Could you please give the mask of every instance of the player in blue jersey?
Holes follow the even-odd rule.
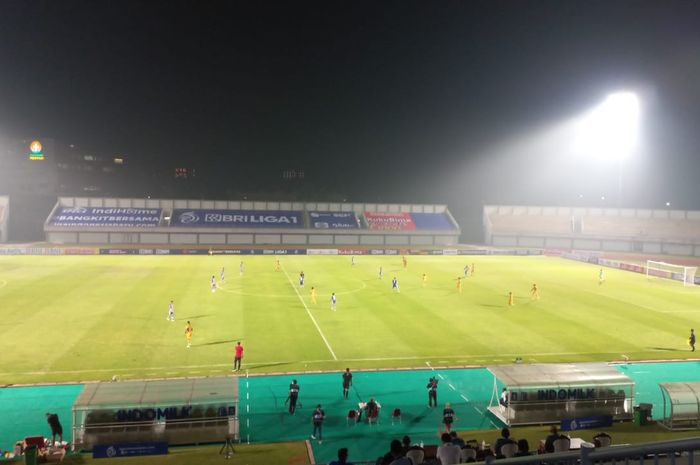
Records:
[[[212,293],[216,291],[217,286],[216,281],[216,279],[214,275],[212,275],[211,280],[211,289]]]
[[[396,277],[393,277],[392,282],[392,290],[396,292],[400,292],[398,284],[398,281]]]
[[[336,310],[337,299],[335,293],[333,292],[331,296],[331,308],[333,311],[337,311]]]
[[[378,275],[379,279],[382,279],[383,277],[383,267],[381,266],[380,265]]]
[[[464,270],[464,277],[468,277],[469,273],[469,265],[467,265],[469,264],[465,265]]]

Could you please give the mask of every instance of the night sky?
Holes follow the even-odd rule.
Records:
[[[41,134],[107,154],[125,154],[131,165],[145,171],[181,166],[197,167],[209,190],[201,194],[209,197],[252,190],[276,192],[283,168],[303,168],[307,174],[301,197],[342,197],[354,201],[448,202],[454,211],[478,211],[483,203],[564,205],[600,203],[600,194],[612,194],[611,168],[568,160],[558,142],[546,145],[531,142],[544,132],[599,102],[610,90],[633,89],[643,98],[644,149],[624,166],[626,205],[657,208],[667,201],[680,208],[700,208],[700,42],[700,3],[689,1],[405,1],[241,2],[187,1],[0,1],[0,134],[18,138]]]

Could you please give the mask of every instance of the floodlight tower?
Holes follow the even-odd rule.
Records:
[[[607,96],[604,101],[595,107],[583,118],[578,129],[577,147],[586,155],[606,160],[617,161],[618,169],[618,206],[622,205],[622,181],[623,165],[626,158],[633,154],[637,146],[638,139],[640,112],[639,99],[635,93],[626,91],[613,93]]]

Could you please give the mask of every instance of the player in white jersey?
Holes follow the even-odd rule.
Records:
[[[174,310],[174,302],[172,299],[168,307],[168,315],[166,319],[166,320],[171,321],[175,321]]]
[[[467,277],[469,273],[469,265],[465,265],[464,270],[464,277]]]
[[[220,273],[220,281],[223,283],[225,280],[225,270],[223,266]]]
[[[355,257],[354,254],[351,258],[351,266],[353,266],[354,268],[355,264]]]
[[[212,275],[211,280],[211,289],[212,293],[216,291],[217,286],[216,281],[216,279],[214,275]]]
[[[301,270],[299,277],[299,284],[300,288],[304,288],[305,276],[304,272],[302,271]]]
[[[380,265],[378,275],[379,279],[382,279],[383,277],[383,267],[381,266]]]
[[[603,269],[601,268],[599,272],[599,286],[601,283],[602,285],[605,280],[605,274]]]
[[[244,263],[242,260],[239,265],[239,271],[240,275],[243,275],[244,271]]]
[[[331,308],[333,311],[337,311],[336,310],[337,299],[335,293],[332,293],[331,298]]]

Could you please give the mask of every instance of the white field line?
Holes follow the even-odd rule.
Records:
[[[327,347],[332,356],[334,361],[337,361],[338,359],[320,327],[317,322],[313,315],[306,304],[304,300],[284,267],[283,270],[291,286],[294,290],[310,318],[318,331],[320,335]]]
[[[260,364],[315,364],[328,363],[336,361],[341,362],[365,362],[400,361],[417,360],[431,358],[430,356],[414,356],[410,357],[390,357],[368,358],[330,359],[306,360],[259,361]],[[19,375],[72,374],[114,372],[120,372],[137,369],[134,367],[123,367],[121,368],[103,368],[72,370],[58,370],[15,372],[0,372],[0,375]],[[214,364],[148,367],[140,368],[141,371],[183,370],[188,370],[192,368],[206,368],[229,367],[230,363]],[[522,356],[526,357],[541,356],[586,355],[598,355],[602,352],[545,352],[543,353],[532,353],[504,354],[507,356]],[[484,355],[462,355],[448,356],[441,355],[440,358],[457,359],[469,359],[473,358],[476,363],[486,362],[486,359],[475,359]],[[426,366],[434,370],[430,362],[425,362]],[[255,364],[248,363],[247,366],[251,368],[255,368]],[[615,351],[611,351],[604,354],[615,353]],[[172,371],[169,373],[180,373]]]

